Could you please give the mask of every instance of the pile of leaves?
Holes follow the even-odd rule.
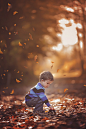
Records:
[[[53,104],[56,111],[56,115],[50,115],[50,114],[45,116],[45,115],[41,116],[40,115],[36,115],[34,116],[32,112],[32,109],[27,107],[24,102],[24,97],[20,96],[14,96],[10,95],[12,96],[6,96],[2,97],[1,101],[0,102],[0,129],[73,129],[86,129],[86,98],[80,98],[76,97],[64,96],[63,99],[61,95],[57,100],[56,98],[50,99],[50,103]],[[46,113],[47,115],[47,113],[49,109],[44,104],[44,109],[46,109]]]

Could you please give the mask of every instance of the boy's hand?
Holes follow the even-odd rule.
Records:
[[[54,107],[52,105],[48,107],[51,108],[49,109],[54,110]]]

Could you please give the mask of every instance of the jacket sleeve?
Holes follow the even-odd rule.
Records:
[[[49,108],[50,104],[45,94],[43,89],[39,89],[33,88],[32,90],[36,93],[45,104],[46,104]]]

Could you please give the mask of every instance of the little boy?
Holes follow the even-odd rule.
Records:
[[[51,106],[45,94],[45,88],[48,88],[50,85],[54,80],[53,75],[52,76],[51,72],[47,71],[45,71],[41,73],[39,77],[39,82],[36,84],[38,85],[36,85],[32,88],[30,90],[28,94],[26,94],[25,99],[26,105],[29,107],[35,107],[33,111],[33,113],[39,112],[43,112],[43,106],[44,102],[52,111],[54,109],[52,105]]]

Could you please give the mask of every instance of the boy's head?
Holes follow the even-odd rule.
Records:
[[[50,84],[54,81],[53,74],[52,76],[51,72],[47,71],[44,71],[40,74],[39,79],[39,80],[43,87],[44,86],[46,88],[48,88]]]

